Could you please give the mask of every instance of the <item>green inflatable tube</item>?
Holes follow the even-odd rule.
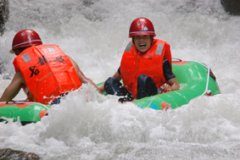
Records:
[[[49,106],[47,106],[40,103],[32,102],[7,102],[9,103],[4,102],[0,102],[0,121],[8,121],[10,120],[15,122],[16,121],[20,121],[22,124],[33,123],[40,121],[41,118],[47,114],[47,110],[51,107]]]
[[[215,77],[210,69],[206,66],[200,63],[191,61],[184,61],[178,60],[180,61],[173,61],[173,71],[177,78],[177,79],[181,86],[179,90],[174,91],[160,94],[153,96],[135,100],[132,102],[141,108],[150,108],[158,110],[165,109],[170,107],[174,109],[188,103],[193,99],[199,96],[206,95],[210,96],[211,95],[215,95],[220,93],[220,91]],[[0,121],[7,121],[10,119],[13,121],[19,121],[23,124],[39,122],[41,118],[47,114],[47,110],[51,107],[48,105],[44,105],[40,103],[32,102],[11,102],[7,103],[3,102],[0,102]],[[97,85],[101,85],[101,83]]]
[[[178,60],[180,61],[173,61],[173,71],[176,76],[177,79],[180,84],[180,89],[175,91],[164,93],[149,97],[147,97],[133,101],[138,107],[143,108],[150,108],[158,110],[165,109],[170,107],[174,109],[188,103],[193,99],[199,96],[206,95],[210,96],[211,95],[215,95],[220,93],[220,89],[219,88],[215,77],[210,68],[209,68],[203,64],[197,62],[189,61],[184,61]]]

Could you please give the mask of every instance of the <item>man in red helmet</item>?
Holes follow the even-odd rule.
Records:
[[[65,95],[69,92],[77,89],[84,83],[90,83],[97,88],[97,87],[90,79],[86,77],[80,69],[78,65],[68,56],[62,51],[58,45],[50,44],[42,44],[42,41],[38,33],[33,30],[29,29],[25,29],[18,32],[13,39],[12,47],[12,51],[16,56],[13,62],[16,72],[11,82],[4,92],[0,99],[0,101],[10,101],[17,95],[21,88],[23,88],[29,100],[39,102],[45,104],[55,104],[60,102],[60,98]]]
[[[172,61],[170,47],[168,43],[162,40],[158,39],[154,39],[155,35],[154,27],[152,23],[149,19],[142,17],[134,19],[130,27],[129,33],[129,37],[132,38],[132,42],[129,43],[124,52],[122,58],[120,66],[117,72],[111,77],[107,79],[101,89],[105,89],[106,93],[125,97],[119,99],[120,102],[129,101],[133,100],[135,98],[139,99],[145,97],[157,94],[161,91],[162,92],[166,92],[175,90],[179,89],[179,85],[174,74],[173,74],[171,65]],[[124,81],[123,82],[124,86],[121,85],[120,80]]]

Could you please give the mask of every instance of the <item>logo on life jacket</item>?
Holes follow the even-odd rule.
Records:
[[[30,77],[34,77],[32,76],[37,75],[40,73],[39,68],[38,70],[36,66],[30,66],[29,69],[31,72]]]
[[[46,63],[47,63],[47,61],[45,57],[43,56],[41,57],[39,57],[38,62],[38,64],[43,65]]]
[[[64,60],[62,56],[59,56],[55,58],[56,61],[62,63],[64,63]]]
[[[40,70],[36,67],[38,66],[33,65],[35,66],[30,66],[29,69],[31,73],[30,72],[30,77],[32,77],[39,74],[40,72]],[[38,64],[43,65],[47,63],[47,61],[45,57],[43,56],[41,57],[39,57],[38,60]]]

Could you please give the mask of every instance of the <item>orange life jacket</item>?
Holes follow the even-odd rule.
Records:
[[[47,104],[59,96],[68,92],[76,89],[80,87],[82,83],[78,76],[77,72],[74,67],[69,57],[56,45],[45,44],[43,45],[33,46],[28,48],[23,51],[14,59],[13,63],[15,67],[16,72],[21,72],[22,75],[25,82],[26,87],[30,94],[34,98],[28,97],[31,101],[36,101],[45,104]]]
[[[162,40],[154,39],[153,43],[149,50],[145,53],[143,54],[139,54],[135,47],[132,43],[129,43],[123,54],[120,66],[120,71],[124,85],[131,94],[135,97],[137,96],[137,80],[139,76],[143,74],[148,76],[153,79],[154,82],[158,88],[166,82],[164,75],[163,68],[163,59],[167,59],[171,65],[171,62],[172,64],[171,57],[170,45],[166,42]]]

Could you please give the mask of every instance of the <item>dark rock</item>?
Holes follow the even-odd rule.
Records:
[[[0,149],[0,160],[40,160],[40,158],[37,154],[28,152],[21,151],[17,150],[13,150],[8,148],[4,149]]]
[[[2,35],[5,28],[4,29],[4,25],[8,18],[9,12],[9,1],[7,0],[0,0],[0,35]]]
[[[240,15],[240,0],[221,0],[221,3],[225,10],[226,11],[233,15]]]

